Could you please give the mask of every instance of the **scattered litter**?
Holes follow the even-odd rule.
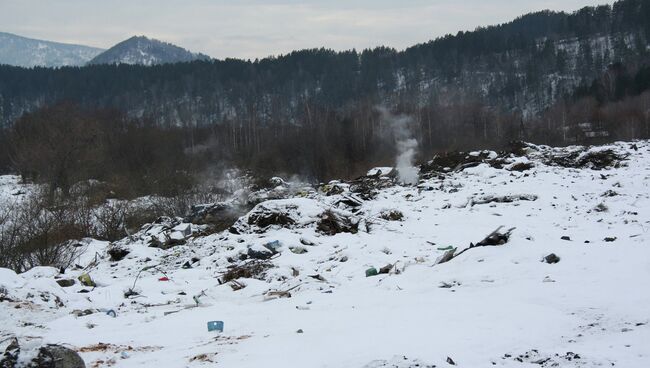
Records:
[[[456,248],[453,248],[447,251],[434,262],[434,266],[436,264],[440,264],[448,262],[452,259],[453,259],[456,251]]]
[[[281,244],[279,240],[275,240],[271,242],[269,242],[264,244],[264,248],[265,247],[273,252],[277,253],[281,247]]]
[[[552,253],[544,257],[544,261],[549,264],[555,264],[560,262],[560,257],[553,253]]]
[[[76,309],[74,310],[70,313],[77,317],[81,317],[93,314],[95,311],[91,309],[87,309],[83,310]]]
[[[300,243],[307,246],[315,246],[316,244],[315,242],[306,238],[302,237],[300,239]]]
[[[440,283],[439,288],[452,288],[456,286],[460,286],[461,284],[461,283],[457,281],[445,282],[444,281]]]
[[[420,360],[416,359],[412,359],[405,356],[396,356],[389,360],[375,360],[363,366],[363,368],[436,368],[436,365],[431,364],[427,364]]]
[[[309,275],[308,277],[315,279],[322,282],[326,282],[326,280],[322,275],[318,274],[314,275]]]
[[[507,231],[503,233],[500,232],[503,226],[501,226],[495,230],[479,242],[475,244],[471,243],[469,247],[464,249],[460,252],[456,254],[456,248],[446,251],[442,256],[438,258],[434,264],[440,264],[448,262],[454,258],[459,256],[469,250],[474,248],[488,246],[499,246],[507,243],[512,232],[516,228],[511,228]]]
[[[207,323],[207,328],[209,332],[215,331],[222,332],[224,331],[224,322],[222,321],[210,321],[208,322]]]
[[[156,265],[150,265],[142,268],[135,277],[133,285],[126,291],[124,293],[124,297],[127,298],[139,295],[139,294],[135,289],[136,284],[140,277],[142,273],[143,272],[154,269],[155,270],[164,274],[164,272],[159,269],[158,269]]]
[[[78,278],[82,285],[89,287],[96,287],[96,285],[88,273],[82,273]]]
[[[511,228],[502,234],[500,231],[503,226],[501,226],[487,236],[482,240],[475,245],[470,244],[470,248],[474,247],[483,246],[495,246],[502,245],[507,243],[512,232],[516,228]]]
[[[271,300],[279,298],[290,298],[291,296],[291,291],[298,288],[300,284],[285,290],[270,290],[265,293],[265,301]]]
[[[535,201],[538,199],[538,195],[525,194],[519,195],[495,196],[492,195],[484,196],[477,199],[470,198],[468,202],[468,206],[480,205],[484,204],[495,203],[511,203],[521,201]]]
[[[389,210],[387,211],[383,211],[380,215],[381,218],[387,221],[403,221],[404,217],[403,213],[401,211],[395,210]]]
[[[603,203],[599,203],[595,208],[594,206],[594,211],[599,212],[599,213],[606,212],[608,211],[608,207]]]
[[[110,260],[114,262],[120,261],[126,257],[130,252],[130,251],[125,248],[118,246],[112,246],[107,250],[107,254],[110,256]]]
[[[128,289],[128,290],[124,292],[124,298],[128,298],[132,296],[137,296],[140,294],[132,289]]]
[[[213,356],[217,354],[215,353],[211,354],[199,354],[191,358],[190,357],[190,362],[199,361],[199,362],[203,362],[214,363],[214,360],[212,360]]]
[[[378,273],[381,274],[388,274],[391,270],[393,268],[393,264],[389,264],[381,268],[380,269]]]
[[[247,285],[242,282],[237,280],[232,280],[229,284],[234,292],[245,288],[246,286]]]
[[[581,355],[570,352],[563,354],[552,354],[554,355],[540,353],[537,349],[533,349],[522,354],[514,356],[510,354],[505,354],[501,359],[511,359],[519,363],[526,363],[538,365],[542,367],[567,367],[568,362],[581,359]],[[573,366],[584,366],[581,364],[576,365],[570,365]]]
[[[274,267],[270,262],[259,260],[252,260],[254,261],[249,261],[240,265],[234,265],[229,267],[225,274],[223,274],[219,280],[220,284],[226,283],[230,281],[239,279],[240,278],[246,278],[263,280],[265,276],[266,271]]]
[[[60,280],[56,280],[57,284],[62,287],[64,288],[73,286],[75,283],[76,282],[72,279],[58,279]]]
[[[303,254],[308,252],[306,248],[302,247],[289,247],[290,251],[295,254]]]
[[[338,213],[336,213],[332,210],[326,210],[321,216],[317,224],[317,230],[321,233],[327,235],[335,235],[339,233],[349,233],[356,234],[358,231],[359,221],[352,220],[351,217]]]
[[[368,268],[365,272],[366,277],[370,277],[375,276],[379,274],[376,268],[372,267],[370,268]]]
[[[204,290],[200,292],[200,293],[193,296],[193,300],[195,303],[197,307],[201,304],[200,298],[204,296],[206,296],[205,291],[206,290]]]

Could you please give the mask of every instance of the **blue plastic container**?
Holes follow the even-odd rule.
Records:
[[[269,242],[263,245],[265,247],[273,252],[278,252],[279,248],[281,247],[281,243],[277,240]]]
[[[222,321],[208,321],[207,324],[208,331],[216,331],[223,332],[224,328],[224,322]]]

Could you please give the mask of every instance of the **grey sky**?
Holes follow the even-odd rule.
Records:
[[[0,0],[0,31],[11,32],[28,37],[107,48],[133,35],[144,35],[173,43],[186,48],[220,58],[230,57],[253,58],[279,54],[302,48],[325,47],[341,50],[355,48],[360,49],[382,45],[391,46],[399,49],[449,33],[507,21],[527,12],[545,9],[572,11],[584,6],[611,3],[606,0],[347,0],[97,0]]]

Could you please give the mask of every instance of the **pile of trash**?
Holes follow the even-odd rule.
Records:
[[[449,152],[437,155],[431,160],[420,166],[420,176],[424,179],[430,179],[442,175],[461,171],[484,164],[497,169],[503,169],[509,171],[526,171],[531,169],[535,166],[533,162],[529,161],[525,155],[529,153],[534,146],[519,142],[513,142],[507,150],[498,152],[486,150],[482,151],[466,152]]]
[[[122,245],[121,249],[125,249],[127,245],[136,242],[144,243],[151,247],[163,249],[168,249],[180,245],[185,245],[191,238],[201,235],[206,226],[184,222],[182,218],[160,217],[151,224],[146,224],[136,233],[116,243],[118,245]]]
[[[589,168],[595,170],[602,170],[608,168],[617,168],[621,166],[623,162],[630,155],[627,153],[617,153],[614,149],[610,148],[597,147],[593,148],[583,147],[570,147],[564,150],[552,149],[548,149],[543,154],[545,164],[551,166],[558,166],[566,168]]]
[[[296,198],[294,199],[272,200],[261,203],[257,205],[247,214],[238,219],[229,230],[232,234],[263,233],[272,228],[286,228],[303,227],[315,222],[320,214],[323,210],[320,203],[316,200],[304,198]]]
[[[395,186],[397,184],[398,172],[392,168],[379,168],[371,170],[367,175],[358,178],[349,182],[349,187],[351,192],[354,193],[364,200],[371,200],[375,198],[380,190]]]
[[[360,219],[356,218],[354,215],[338,210],[329,209],[321,214],[317,224],[317,229],[321,234],[332,236],[341,233],[347,233],[356,234],[359,230]]]
[[[567,168],[589,168],[595,170],[620,167],[630,154],[618,151],[612,147],[591,147],[577,146],[558,148],[521,142],[512,142],[506,150],[498,152],[492,151],[460,152],[450,152],[438,155],[428,162],[420,166],[420,174],[422,179],[430,179],[440,175],[462,171],[482,164],[486,164],[494,168],[520,172],[527,171],[535,167],[534,161],[539,161],[549,166],[557,166]]]
[[[469,153],[465,152],[450,152],[434,156],[434,158],[428,162],[420,166],[420,173],[426,178],[434,174],[438,174],[461,171],[467,168],[475,167],[483,163],[489,163],[498,158],[497,152],[489,151],[482,151]]]
[[[297,197],[307,197],[315,193],[315,190],[309,185],[296,180],[295,182],[288,182],[279,177],[272,177],[267,181],[257,185],[253,189],[247,196],[246,205],[253,206],[268,200],[272,200],[285,199]]]
[[[211,232],[218,232],[226,230],[234,224],[238,218],[250,209],[245,207],[239,206],[232,203],[224,202],[215,202],[217,203],[201,204],[192,206],[190,213],[186,215],[183,220],[184,222],[198,225],[208,225]]]
[[[226,283],[237,280],[241,278],[264,280],[266,271],[274,267],[272,263],[267,261],[257,259],[259,260],[253,260],[237,265],[228,266],[228,270],[218,279],[220,284]],[[236,285],[241,289],[241,282]]]

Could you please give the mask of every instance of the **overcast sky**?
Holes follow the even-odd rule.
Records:
[[[584,6],[613,2],[605,0],[357,0],[76,0],[0,0],[0,30],[28,37],[107,48],[133,35],[144,35],[173,43],[196,52],[202,52],[217,58],[233,57],[252,58],[281,54],[297,49],[323,47],[340,50],[354,48],[359,49],[383,45],[401,49],[445,34],[508,21],[524,13],[546,9],[572,11]]]

